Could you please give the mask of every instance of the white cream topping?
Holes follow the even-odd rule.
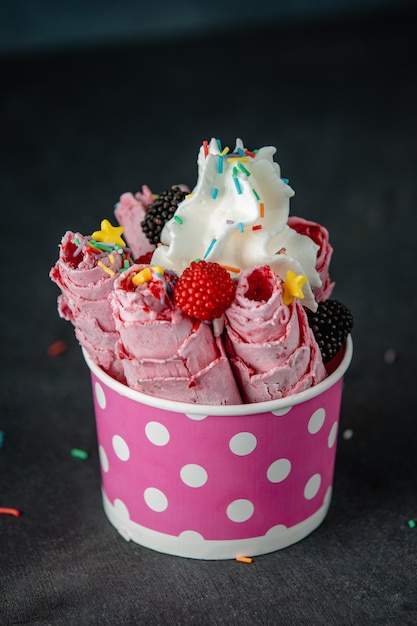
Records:
[[[234,153],[222,154],[216,139],[212,139],[206,148],[201,146],[198,157],[198,179],[195,188],[178,207],[174,216],[165,226],[161,235],[161,244],[153,254],[152,263],[175,271],[179,276],[193,260],[203,259],[243,271],[256,265],[268,265],[284,281],[288,270],[307,276],[308,281],[303,288],[304,297],[303,304],[314,311],[317,307],[311,288],[321,287],[321,280],[315,268],[318,246],[309,237],[299,234],[287,225],[289,213],[289,200],[295,192],[281,177],[280,165],[272,160],[277,148],[271,146],[260,148],[254,157],[247,155],[242,141],[237,139]],[[239,274],[229,269],[232,277]],[[284,249],[286,253],[278,253]]]

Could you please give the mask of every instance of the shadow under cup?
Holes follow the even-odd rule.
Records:
[[[340,365],[323,382],[301,393],[278,400],[246,405],[214,406],[180,403],[149,396],[133,390],[109,377],[82,351],[91,372],[101,470],[104,510],[109,520],[124,538],[158,551],[184,557],[203,559],[224,559],[263,554],[284,548],[300,540],[317,528],[326,516],[331,497],[343,379],[352,357],[352,342],[349,336]]]

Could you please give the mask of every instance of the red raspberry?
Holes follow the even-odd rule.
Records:
[[[236,287],[227,270],[217,263],[202,261],[192,262],[190,266],[185,269],[175,286],[174,293],[175,304],[185,313],[200,320],[212,320],[220,317],[230,305],[234,297]]]

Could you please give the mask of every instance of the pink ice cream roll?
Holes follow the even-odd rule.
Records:
[[[50,273],[50,277],[60,288],[62,293],[58,298],[58,311],[61,317],[71,322],[74,326],[77,339],[97,364],[101,366],[105,371],[119,380],[124,380],[123,370],[115,352],[115,345],[119,337],[112,314],[109,296],[113,288],[114,281],[123,263],[121,254],[100,255],[91,251],[87,245],[88,239],[79,233],[68,231],[61,241],[59,258]],[[81,242],[78,246],[75,241]],[[104,266],[99,266],[100,261]]]
[[[119,357],[123,365],[127,383],[132,388],[151,395],[177,401],[205,404],[241,404],[241,398],[220,338],[214,337],[211,323],[199,322],[189,317],[174,305],[172,291],[175,279],[174,274],[166,272],[163,276],[154,269],[144,265],[134,265],[116,279],[111,299],[114,317],[120,337],[117,347]],[[142,284],[134,284],[131,279],[142,272],[148,272],[146,281]]]
[[[313,293],[317,302],[324,301],[330,297],[334,287],[335,283],[330,281],[329,271],[329,267],[333,251],[333,249],[329,241],[329,234],[326,228],[319,224],[296,216],[293,216],[288,218],[288,225],[297,232],[310,238],[319,246],[315,268],[319,275],[322,282],[321,287],[313,288]]]
[[[142,230],[141,223],[144,219],[147,208],[153,201],[154,197],[149,187],[144,185],[141,192],[137,192],[135,195],[129,192],[122,194],[119,201],[116,206],[114,213],[119,224],[124,227],[124,235],[132,252],[133,258],[137,259],[142,256],[154,251],[155,245],[150,242]]]
[[[235,300],[226,312],[226,340],[227,350],[244,402],[257,402],[277,399],[303,391],[318,383],[326,377],[326,373],[319,348],[309,325],[304,309],[298,300],[294,299],[288,306],[283,303],[282,280],[267,266],[260,266],[245,271],[238,277]]]

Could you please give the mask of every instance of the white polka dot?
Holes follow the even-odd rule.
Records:
[[[308,430],[311,434],[315,434],[319,432],[323,425],[326,417],[326,413],[324,408],[318,408],[311,416],[308,425]]]
[[[99,445],[99,457],[102,470],[106,473],[109,471],[109,464],[107,455],[105,450],[103,446]]]
[[[307,482],[304,489],[304,497],[308,500],[310,500],[316,496],[320,488],[321,482],[321,478],[320,474],[314,474]]]
[[[165,446],[169,442],[170,438],[170,434],[167,428],[162,424],[158,422],[152,421],[154,422],[148,422],[145,427],[145,433],[147,437],[150,442],[157,446]]]
[[[254,510],[254,506],[252,502],[248,500],[244,499],[239,499],[232,502],[228,505],[226,513],[228,518],[232,521],[237,522],[243,522],[248,520],[253,514]]]
[[[231,451],[235,454],[240,456],[244,456],[250,454],[255,448],[257,444],[257,440],[255,436],[251,433],[247,432],[241,432],[236,434],[230,439],[229,446]]]
[[[129,511],[127,507],[123,501],[119,499],[115,499],[114,502],[114,508],[117,515],[124,519],[129,519],[130,517]]]
[[[201,414],[195,414],[189,413],[191,414],[186,413],[185,416],[192,420],[199,421],[206,419],[209,416]]]
[[[281,416],[285,415],[291,411],[292,407],[285,407],[285,408],[272,411],[271,412],[273,415],[277,416]]]
[[[205,469],[199,465],[195,464],[189,464],[182,467],[180,471],[181,480],[188,486],[196,488],[204,485],[207,481],[208,475]]]
[[[99,382],[95,382],[95,393],[96,399],[100,408],[104,410],[106,407],[106,397],[103,389]]]
[[[338,424],[339,423],[335,422],[332,427],[329,434],[328,441],[328,447],[331,448],[333,447],[336,441],[338,429]]]
[[[281,482],[287,478],[291,470],[291,464],[289,460],[285,458],[280,458],[272,463],[269,467],[267,471],[267,477],[270,482],[277,483]]]
[[[120,460],[125,461],[129,459],[130,455],[130,451],[128,446],[126,442],[122,437],[118,435],[114,435],[112,439],[112,443],[114,451],[116,455]]]
[[[200,542],[204,541],[204,537],[199,533],[195,531],[191,530],[187,530],[185,531],[184,531],[179,534],[179,538],[193,543],[197,542],[201,543]]]
[[[148,487],[144,492],[144,497],[145,501],[149,508],[156,512],[162,512],[166,510],[168,506],[168,500],[166,496],[162,491],[158,489],[153,487]]]

